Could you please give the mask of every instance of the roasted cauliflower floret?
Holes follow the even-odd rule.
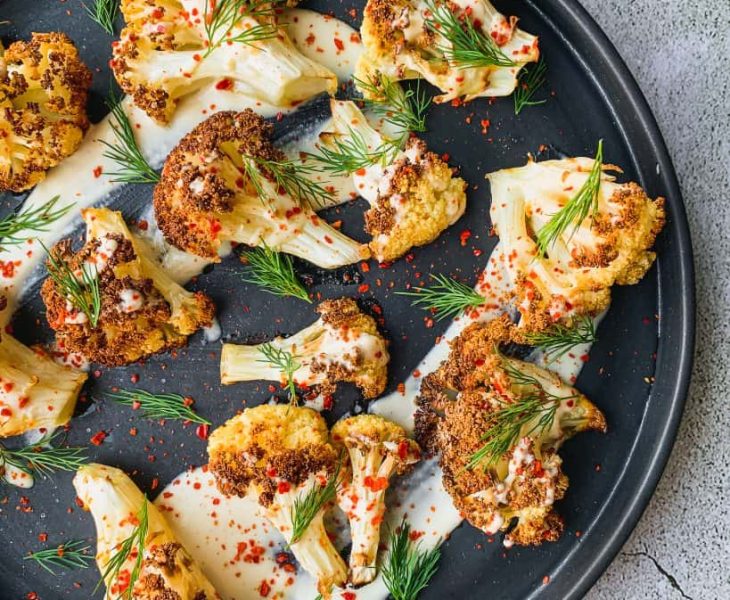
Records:
[[[261,2],[241,3],[249,12],[228,27],[234,4],[221,2],[218,8],[208,0],[122,0],[121,7],[126,23],[119,40],[113,44],[113,56],[110,65],[119,84],[149,116],[162,123],[169,122],[179,100],[206,85],[215,83],[218,88],[280,106],[293,106],[322,92],[334,93],[337,87],[337,77],[323,66],[303,56],[293,45],[283,29],[278,28]],[[223,10],[228,16],[219,17],[217,10]]]
[[[6,332],[1,332],[0,337],[0,437],[19,435],[27,431],[41,428],[51,431],[70,422],[80,390],[87,378],[87,374],[82,371],[63,366],[57,363],[40,348],[29,348],[19,342]]]
[[[611,171],[621,172],[618,167],[604,165],[599,189],[597,213],[569,226],[541,257],[535,237],[584,185],[595,162],[589,158],[570,158],[561,160],[528,163],[525,167],[502,170],[488,175],[492,194],[491,215],[509,274],[516,286],[517,303],[525,330],[543,330],[555,322],[583,314],[596,315],[609,307],[610,289],[613,285],[633,285],[643,277],[654,262],[655,253],[650,250],[665,221],[664,198],[651,200],[637,183],[617,183]]]
[[[420,448],[416,442],[408,438],[402,427],[378,415],[362,414],[338,421],[332,428],[331,439],[336,448],[343,448],[349,456],[350,464],[337,496],[339,506],[347,516],[350,526],[352,545],[350,557],[351,581],[355,586],[371,582],[377,574],[377,556],[380,539],[380,527],[385,515],[385,495],[391,476],[405,474],[420,458]]]
[[[518,72],[525,64],[539,60],[538,39],[516,28],[517,18],[503,16],[486,0],[369,0],[365,8],[361,34],[365,50],[358,62],[355,74],[358,80],[367,82],[379,73],[395,80],[423,78],[441,90],[442,94],[436,98],[436,102],[446,102],[463,97],[466,101],[479,97],[507,96],[515,90]],[[462,23],[462,29],[466,29],[467,19],[475,36],[482,39],[482,45],[492,48],[495,54],[502,54],[496,65],[482,62],[477,66],[457,60],[454,54],[454,36],[439,22],[445,19]]]
[[[136,528],[147,528],[144,540],[144,553],[138,578],[132,583],[131,598],[150,600],[218,600],[220,597],[199,566],[178,540],[162,513],[148,500],[125,473],[113,467],[93,463],[81,467],[74,478],[76,492],[83,505],[93,516],[97,531],[96,558],[100,573],[106,573],[110,559],[119,552],[121,545],[132,535]],[[133,550],[115,580],[110,573],[104,582],[107,588],[105,597],[109,600],[125,597],[134,571],[137,556]]]
[[[91,82],[91,72],[81,61],[76,48],[64,33],[33,33],[30,42],[20,41],[11,44],[5,51],[0,43],[0,178],[0,191],[7,190],[18,192],[31,188],[45,178],[46,171],[74,152],[78,147],[89,124],[86,112],[87,93]]]
[[[277,338],[266,344],[248,346],[224,344],[221,359],[221,382],[227,384],[243,381],[264,380],[280,381],[283,385],[288,384],[287,374],[278,370],[276,366],[263,360],[263,346],[288,352],[299,367],[294,372],[295,384],[305,387],[318,386],[320,394],[327,395],[334,393],[338,382],[350,382],[356,384],[368,400],[383,393],[387,383],[387,367],[390,359],[386,341],[378,330],[374,319],[360,310],[356,302],[349,298],[324,301],[318,306],[319,320],[303,330],[287,338]]]
[[[74,254],[69,239],[52,248],[49,269],[56,271],[57,265],[66,264],[69,270],[67,276],[75,277],[85,291],[94,287],[87,282],[88,276],[97,280],[100,310],[96,324],[77,306],[53,276],[43,283],[41,293],[47,309],[47,317],[59,340],[71,351],[81,353],[92,361],[111,366],[128,364],[153,354],[184,345],[188,336],[200,328],[211,324],[215,311],[212,301],[202,293],[190,293],[174,282],[148,255],[143,242],[132,236],[119,213],[106,209],[85,209],[82,213],[87,226],[87,241],[83,248]]]
[[[466,205],[466,182],[453,174],[452,169],[436,154],[428,151],[424,142],[414,136],[407,140],[404,150],[385,153],[390,164],[379,162],[351,173],[356,191],[369,202],[372,207],[365,213],[365,229],[372,237],[369,247],[377,261],[392,261],[406,254],[412,247],[426,245],[437,239],[442,232],[454,223],[463,215]],[[362,140],[373,153],[391,143],[370,126],[366,118],[353,102],[332,100],[333,131],[322,134],[321,140],[326,146],[333,137]]]
[[[555,540],[560,536],[563,526],[560,516],[553,509],[554,502],[564,496],[569,481],[561,469],[562,461],[557,451],[565,440],[579,432],[592,429],[605,431],[606,425],[604,415],[581,393],[562,382],[557,375],[529,363],[503,356],[498,345],[519,339],[521,333],[505,317],[483,324],[472,324],[452,342],[448,360],[423,381],[416,420],[417,440],[432,452],[440,452],[444,484],[456,506],[470,523],[490,535],[500,530],[506,531],[505,544],[533,545]]]
[[[211,434],[208,447],[209,467],[221,492],[229,496],[253,494],[266,516],[283,535],[295,556],[304,569],[317,579],[320,593],[328,598],[332,586],[342,587],[347,579],[347,568],[329,538],[323,522],[326,505],[321,507],[303,531],[296,531],[295,526],[300,516],[296,505],[309,495],[323,489],[337,473],[338,455],[328,439],[327,425],[321,415],[312,409],[285,405],[262,405],[254,408],[248,408]]]
[[[270,173],[261,161],[282,162],[286,156],[269,141],[273,127],[251,109],[241,112],[219,112],[209,118],[186,135],[168,157],[154,192],[154,204],[157,223],[168,241],[178,248],[211,260],[218,260],[218,250],[223,242],[230,241],[255,246],[266,244],[269,248],[298,256],[324,268],[336,268],[368,257],[367,249],[339,232],[322,220],[304,203],[279,189]]]

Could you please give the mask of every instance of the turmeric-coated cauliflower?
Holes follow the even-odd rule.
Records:
[[[569,158],[540,162],[530,161],[526,166],[498,171],[486,176],[491,185],[491,215],[510,276],[516,287],[517,303],[525,330],[541,331],[558,321],[568,321],[580,314],[595,315],[608,308],[610,301],[610,289],[614,284],[631,285],[641,280],[653,263],[656,254],[650,250],[665,221],[664,198],[651,200],[637,183],[617,183],[611,171],[621,171],[618,167],[602,165],[596,213],[568,226],[541,257],[536,239],[539,233],[563,207],[574,198],[590,176],[595,160],[588,158]]]
[[[18,192],[31,188],[45,178],[46,171],[74,152],[78,147],[89,124],[86,112],[87,91],[91,83],[91,73],[80,59],[76,47],[64,33],[33,33],[30,42],[20,41],[11,44],[5,51],[0,43],[0,191],[7,190]]]
[[[278,3],[198,0],[122,0],[121,7],[126,23],[119,40],[113,44],[113,56],[110,65],[119,84],[133,99],[136,105],[158,122],[165,123],[170,120],[180,99],[195,92],[205,85],[215,84],[218,89],[252,98],[278,106],[293,106],[322,92],[334,93],[337,87],[337,78],[330,70],[302,55],[275,21],[272,6]]]
[[[75,277],[85,294],[93,294],[98,287],[100,309],[95,323],[85,311],[69,297],[69,292],[51,276],[43,284],[41,293],[47,308],[47,317],[59,340],[71,351],[79,352],[91,360],[109,366],[124,365],[156,353],[184,345],[188,336],[200,328],[211,324],[215,310],[212,301],[202,293],[190,293],[174,282],[147,253],[145,244],[130,233],[120,214],[108,209],[85,209],[82,214],[87,226],[87,241],[83,248],[74,253],[69,239],[52,248],[49,269],[63,276],[63,264],[67,266],[66,278]]]
[[[365,213],[365,229],[372,237],[369,247],[374,257],[381,262],[394,260],[404,255],[413,247],[426,245],[436,240],[443,231],[453,224],[463,215],[466,205],[466,182],[453,174],[449,165],[436,154],[428,151],[424,142],[416,137],[410,137],[406,142],[404,150],[400,150],[368,124],[367,119],[353,102],[332,100],[333,130],[322,134],[321,143],[326,146],[336,139],[367,145],[368,151],[374,154],[382,153],[385,159],[351,172],[356,191],[371,204],[371,208]]]
[[[337,485],[338,459],[336,451],[329,442],[327,426],[320,414],[312,409],[286,405],[262,405],[245,410],[212,433],[208,445],[209,467],[221,492],[227,495],[244,496],[250,494],[257,499],[265,515],[283,535],[300,565],[318,581],[318,588],[323,597],[329,597],[332,586],[342,587],[347,579],[347,568],[331,541],[325,528],[323,517],[331,502],[314,503],[316,511],[309,522],[303,521],[304,515],[300,502]]]
[[[444,485],[457,507],[471,524],[490,535],[502,530],[507,532],[504,544],[534,545],[558,539],[563,529],[562,519],[553,509],[554,502],[562,498],[568,488],[568,477],[561,471],[562,460],[557,452],[563,442],[578,432],[592,429],[604,431],[606,426],[604,415],[581,393],[562,382],[557,375],[529,363],[503,356],[498,345],[520,339],[516,328],[505,316],[485,324],[473,324],[452,342],[449,357],[436,372],[423,380],[416,419],[417,440],[432,452],[440,452]]]
[[[355,74],[358,80],[367,82],[379,74],[395,80],[423,78],[441,90],[442,94],[436,98],[436,102],[446,102],[463,97],[466,101],[479,97],[508,96],[517,87],[517,76],[523,65],[539,60],[538,39],[516,27],[517,19],[501,15],[488,0],[369,0],[365,8],[361,34],[365,50],[358,62]]]

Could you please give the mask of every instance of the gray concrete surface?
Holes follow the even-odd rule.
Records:
[[[620,51],[644,91],[662,129],[679,176],[691,226],[697,271],[698,335],[693,382],[677,444],[653,500],[624,549],[586,598],[590,600],[677,600],[730,600],[730,81],[730,0],[698,0],[692,3],[663,0],[581,0]]]

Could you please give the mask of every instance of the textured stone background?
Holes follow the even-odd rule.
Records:
[[[692,233],[697,273],[698,333],[693,383],[677,442],[657,492],[633,535],[611,567],[587,596],[588,600],[680,600],[730,600],[730,80],[730,0],[699,0],[695,2],[675,2],[667,0],[581,0],[617,47],[641,86],[659,122],[679,176]]]

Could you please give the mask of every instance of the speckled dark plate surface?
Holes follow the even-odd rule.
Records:
[[[694,292],[690,239],[675,174],[657,126],[639,89],[612,45],[576,0],[496,2],[505,13],[519,15],[523,29],[538,35],[549,69],[550,102],[514,115],[511,98],[477,102],[458,108],[436,105],[429,114],[427,140],[434,151],[450,153],[452,163],[459,165],[471,188],[467,214],[438,241],[384,271],[373,263],[367,274],[354,267],[326,275],[301,263],[308,286],[324,298],[348,295],[381,305],[392,346],[391,389],[407,376],[447,324],[425,327],[423,313],[410,309],[408,300],[391,292],[430,273],[452,273],[474,282],[496,240],[489,236],[489,189],[482,176],[489,171],[522,164],[528,152],[537,153],[542,144],[567,155],[592,155],[598,137],[605,139],[606,161],[624,167],[626,178],[640,182],[652,197],[664,195],[668,203],[668,224],[656,243],[660,259],[640,285],[615,289],[612,308],[600,327],[599,338],[577,384],[607,414],[608,434],[585,433],[568,443],[562,452],[572,487],[558,507],[567,524],[562,540],[534,549],[505,549],[466,524],[447,541],[441,567],[423,598],[563,599],[580,597],[607,566],[633,528],[649,500],[669,454],[680,419],[689,378],[694,336]],[[220,343],[205,345],[199,334],[175,358],[165,354],[126,368],[94,370],[69,432],[69,442],[84,446],[99,429],[110,434],[103,445],[89,449],[93,460],[124,468],[152,497],[182,469],[205,462],[205,443],[196,437],[194,428],[135,419],[127,408],[98,401],[99,393],[113,386],[132,387],[130,380],[139,376],[138,386],[155,391],[165,389],[196,397],[199,411],[219,426],[244,405],[260,404],[271,396],[264,384],[244,384],[221,388],[218,373]],[[77,507],[70,474],[59,474],[28,491],[0,488],[0,599],[19,600],[34,591],[41,600],[92,598],[97,570],[63,572],[54,577],[22,558],[27,552],[75,538],[94,540],[93,519]],[[316,319],[313,308],[295,300],[273,298],[240,281],[238,260],[232,256],[200,277],[193,286],[206,291],[216,301],[225,340],[259,339],[278,333],[292,333]],[[62,30],[71,36],[95,74],[90,109],[94,121],[104,115],[103,98],[109,85],[110,38],[85,16],[81,0],[0,0],[0,35],[4,43],[29,36],[32,31]],[[51,340],[41,301],[32,293],[16,315],[13,324],[17,337],[27,343]],[[151,199],[151,186],[132,186],[122,189],[111,203],[128,217],[139,215]],[[303,3],[358,25],[363,3],[333,0]],[[343,219],[345,232],[362,239],[362,200],[328,212],[327,219]],[[283,137],[299,120],[321,118],[325,109],[322,103],[307,107],[276,125]],[[330,419],[350,409],[359,399],[354,389],[345,389]],[[0,217],[17,206],[22,197],[0,196]],[[460,233],[468,228],[473,234],[462,248]],[[491,121],[487,135],[482,134],[481,119]],[[359,283],[369,283],[369,292],[358,294]],[[47,544],[39,543],[39,534],[47,533]]]

